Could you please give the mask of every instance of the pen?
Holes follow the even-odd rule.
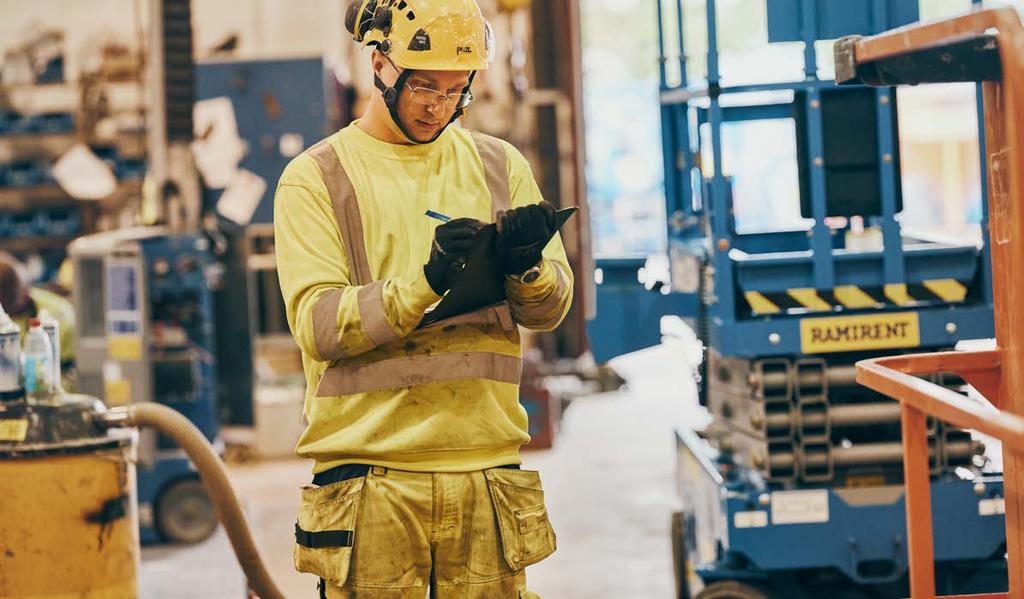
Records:
[[[428,217],[433,218],[439,220],[443,222],[448,222],[452,220],[451,217],[445,215],[435,211],[431,210],[427,210],[425,214]]]

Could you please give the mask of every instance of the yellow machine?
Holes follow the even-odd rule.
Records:
[[[136,434],[123,430],[97,435],[91,421],[99,401],[85,396],[65,396],[64,404],[51,406],[6,405],[0,408],[0,476],[4,490],[0,495],[0,599],[68,598],[97,599],[123,599],[136,596],[139,558],[133,454]]]
[[[138,433],[135,427],[153,427],[174,440],[188,455],[199,472],[255,596],[265,599],[284,599],[267,573],[220,458],[200,431],[186,418],[169,407],[149,402],[108,410],[100,400],[89,396],[56,394],[45,403],[34,403],[23,398],[0,398],[0,504],[0,599],[137,599],[138,593],[139,547],[135,474],[135,453]]]

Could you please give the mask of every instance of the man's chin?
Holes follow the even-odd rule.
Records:
[[[439,125],[429,125],[417,122],[414,128],[414,132],[419,139],[431,139],[441,131],[442,127]]]

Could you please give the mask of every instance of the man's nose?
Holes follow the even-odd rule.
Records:
[[[427,107],[428,111],[436,118],[442,117],[447,111],[447,106],[445,98],[438,98],[438,100],[434,102]]]

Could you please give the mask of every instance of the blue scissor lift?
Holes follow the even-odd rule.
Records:
[[[729,23],[714,0],[704,0],[707,23],[707,80],[693,86],[686,77],[683,6],[692,0],[657,0],[661,49],[661,101],[672,290],[676,306],[698,306],[677,315],[690,319],[707,349],[701,368],[700,402],[714,417],[707,430],[678,432],[678,483],[682,509],[672,517],[673,542],[679,597],[754,599],[906,597],[907,567],[898,404],[855,384],[853,363],[862,357],[954,347],[961,340],[994,337],[987,233],[980,245],[909,236],[895,217],[902,209],[896,91],[844,85],[817,78],[816,42],[854,34],[869,35],[919,20],[917,0],[767,0],[769,42],[804,42],[804,80],[730,87],[720,78],[717,22]],[[932,425],[933,500],[938,586],[943,593],[995,592],[1007,588],[1001,476],[984,470],[983,445],[968,432],[938,423]],[[723,172],[723,129],[727,124],[792,118],[796,135],[800,214],[811,223],[809,230],[739,234],[733,214],[732,179]],[[855,220],[881,239],[880,246],[846,247]],[[666,71],[678,53],[681,83],[669,86]],[[787,100],[767,102],[753,92],[782,92]],[[961,389],[962,380],[946,379],[941,383]]]

